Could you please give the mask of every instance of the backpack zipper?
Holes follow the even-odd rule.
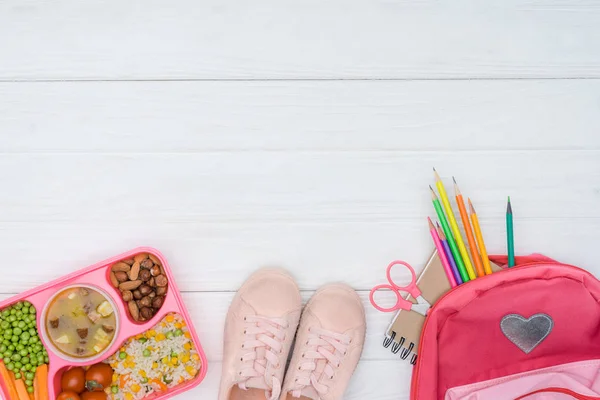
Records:
[[[436,303],[432,305],[425,319],[419,341],[419,353],[423,353],[424,349],[423,345],[424,333],[427,327],[429,317],[435,310],[448,296],[466,286],[471,285],[479,279],[484,279],[487,277],[495,276],[513,271],[507,268],[506,269],[467,282],[452,289],[440,297]],[[531,262],[515,266],[519,269],[537,267],[547,265],[570,268],[582,271],[591,276],[593,276],[591,273],[583,269],[569,264],[544,262]],[[422,358],[421,356],[417,356],[417,363],[414,368],[411,384],[410,399],[413,400],[419,399],[416,397],[418,392],[416,383],[418,382]]]

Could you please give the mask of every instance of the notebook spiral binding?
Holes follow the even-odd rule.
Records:
[[[406,337],[400,337],[399,341],[395,341],[396,336],[396,332],[392,331],[391,335],[385,335],[383,345],[386,348],[390,348],[390,351],[394,354],[400,353],[400,357],[402,360],[406,360],[413,350],[416,345],[412,342],[409,343],[408,347],[404,347],[404,343],[406,342]],[[412,365],[416,365],[417,355],[413,353],[410,362]]]

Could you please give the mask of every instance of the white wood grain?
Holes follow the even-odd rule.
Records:
[[[511,0],[484,2],[473,0],[450,1],[314,0],[301,2],[272,0],[257,2],[211,0],[207,1],[179,0],[173,1],[63,0],[48,2],[37,0],[8,0],[0,3],[0,79],[225,79],[264,79],[279,78],[322,79],[341,78],[362,79],[544,77],[600,77],[600,35],[597,27],[600,20],[598,2],[586,0]]]
[[[109,82],[0,83],[0,152],[98,152],[121,153],[157,152],[178,153],[233,150],[296,151],[435,151],[600,149],[600,116],[598,112],[600,80],[551,80],[521,81],[433,81],[399,82],[380,81],[362,82]]]

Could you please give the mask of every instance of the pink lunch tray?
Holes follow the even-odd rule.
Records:
[[[207,360],[190,317],[184,304],[170,269],[163,255],[155,249],[147,247],[140,247],[101,262],[26,292],[15,296],[0,303],[0,310],[19,301],[28,301],[36,307],[37,326],[41,342],[47,350],[49,359],[48,392],[51,399],[56,398],[60,392],[60,380],[63,372],[72,366],[83,366],[95,364],[109,357],[117,351],[127,339],[150,329],[164,318],[168,313],[178,313],[184,318],[201,361],[201,366],[197,376],[193,379],[175,387],[166,392],[160,392],[144,398],[146,400],[167,399],[193,388],[200,384],[206,375],[207,371]],[[42,319],[42,311],[52,296],[66,287],[76,284],[83,284],[97,287],[108,294],[114,304],[120,320],[112,346],[105,352],[103,357],[92,361],[74,362],[63,359],[60,354],[55,354],[44,338],[42,332],[45,328]],[[164,303],[158,312],[151,320],[143,322],[136,322],[131,318],[118,289],[114,288],[110,281],[110,268],[115,262],[131,258],[140,253],[149,253],[157,257],[161,262],[168,279],[168,288]],[[8,398],[4,382],[0,377],[0,390],[3,398]]]

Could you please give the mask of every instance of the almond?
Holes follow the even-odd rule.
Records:
[[[133,266],[134,260],[132,259],[129,259],[121,261],[131,266],[132,264]]]
[[[128,304],[128,308],[133,319],[137,321],[138,321],[140,317],[139,313],[139,309],[135,301],[129,301]]]
[[[130,280],[134,281],[138,279],[139,274],[140,270],[140,263],[136,261],[132,266],[130,271],[128,275]]]
[[[116,277],[114,272],[111,271],[110,274],[110,280],[112,284],[115,288],[119,286],[119,282]]]
[[[148,254],[148,256],[152,261],[154,264],[158,264],[160,265],[161,263],[157,257],[152,254]]]
[[[123,262],[118,262],[112,266],[111,270],[114,272],[129,272],[131,268],[129,265]]]
[[[122,291],[131,291],[136,289],[142,284],[142,280],[135,280],[131,281],[128,281],[124,282],[119,285],[119,289]]]
[[[144,260],[148,258],[148,254],[146,253],[141,253],[135,256],[134,257],[134,261],[140,263]]]

